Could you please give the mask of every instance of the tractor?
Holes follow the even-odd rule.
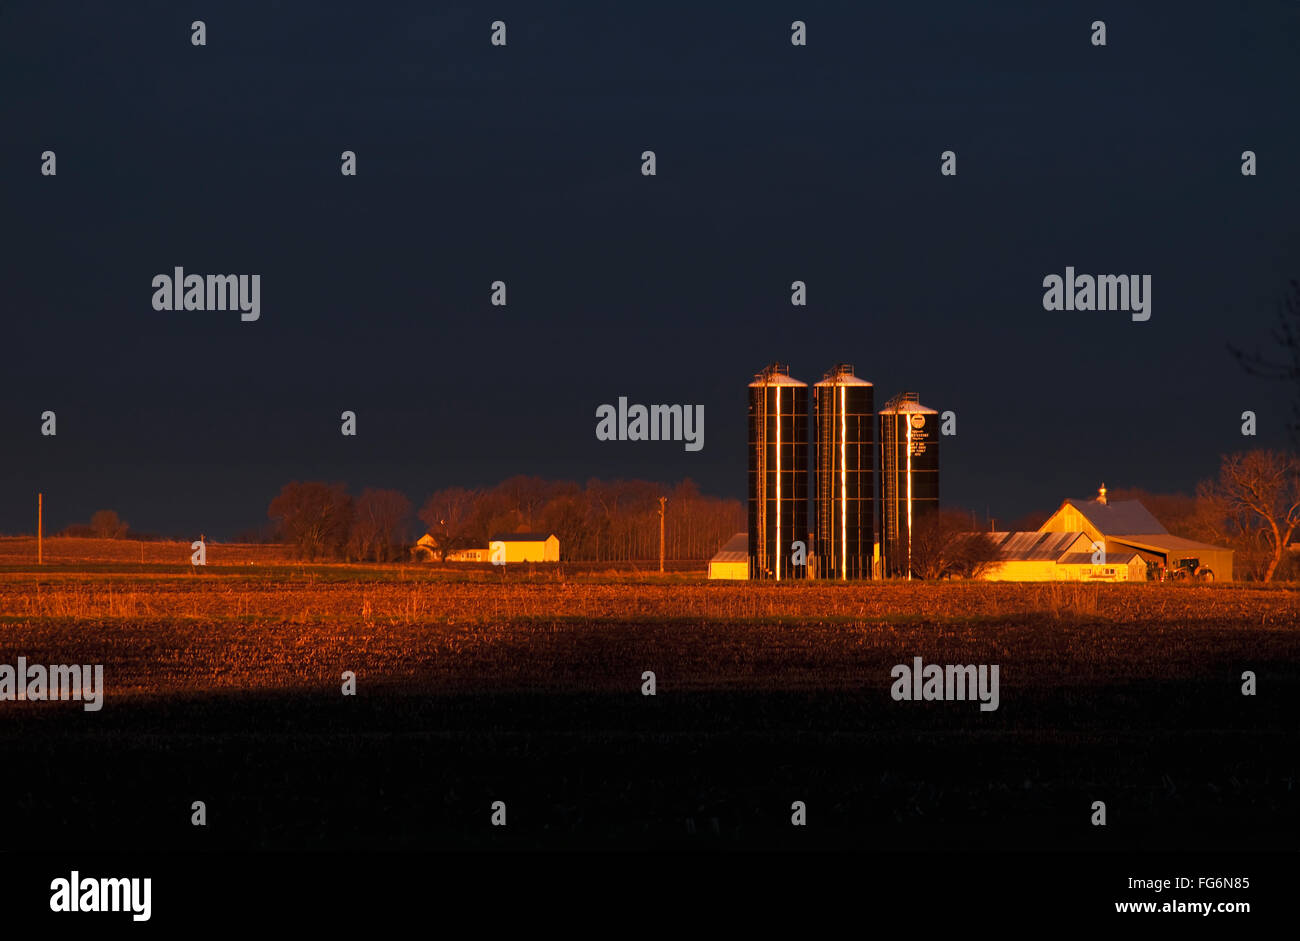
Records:
[[[1169,569],[1166,574],[1167,579],[1185,581],[1194,579],[1208,582],[1214,580],[1214,572],[1207,566],[1202,566],[1198,558],[1183,558],[1177,560]]]

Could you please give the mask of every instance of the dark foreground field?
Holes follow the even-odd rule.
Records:
[[[9,845],[110,849],[299,848],[696,848],[1289,850],[1295,847],[1300,744],[1300,617],[1296,590],[1172,586],[615,584],[557,574],[461,582],[414,568],[361,570],[289,567],[169,572],[0,574],[0,663],[104,663],[107,694],[103,711],[88,714],[76,703],[0,703],[0,794]],[[894,702],[889,669],[916,656],[928,662],[1000,665],[1000,709],[985,714],[975,702]],[[808,827],[790,826],[791,802],[807,802]],[[491,827],[491,803],[506,801],[508,827]],[[1242,671],[1258,674],[1258,696],[1241,696]],[[189,825],[195,800],[207,803],[207,828]],[[1108,826],[1088,824],[1095,800],[1106,801]],[[357,697],[340,695],[344,670],[357,673]],[[657,673],[658,695],[640,695],[645,670]]]

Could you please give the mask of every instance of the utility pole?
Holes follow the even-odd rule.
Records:
[[[662,496],[659,499],[660,542],[659,561],[659,571],[662,575],[664,571],[665,545],[665,513],[666,497]]]
[[[38,549],[38,565],[43,565],[43,493],[38,493],[38,529],[37,533]]]

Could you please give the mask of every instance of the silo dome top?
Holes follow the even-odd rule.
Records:
[[[841,363],[826,372],[822,380],[815,384],[819,386],[843,385],[852,386],[872,386],[872,383],[863,380],[853,374],[853,365]]]
[[[775,386],[806,387],[806,383],[793,378],[789,374],[788,366],[773,363],[755,375],[754,381],[750,383],[750,387]]]
[[[902,393],[889,401],[880,410],[881,414],[894,414],[913,413],[938,414],[937,410],[925,406],[920,403],[918,393]]]

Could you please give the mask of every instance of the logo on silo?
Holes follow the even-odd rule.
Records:
[[[925,423],[925,416],[921,414],[913,414],[910,418],[911,426],[915,429],[920,429],[924,427]]]

